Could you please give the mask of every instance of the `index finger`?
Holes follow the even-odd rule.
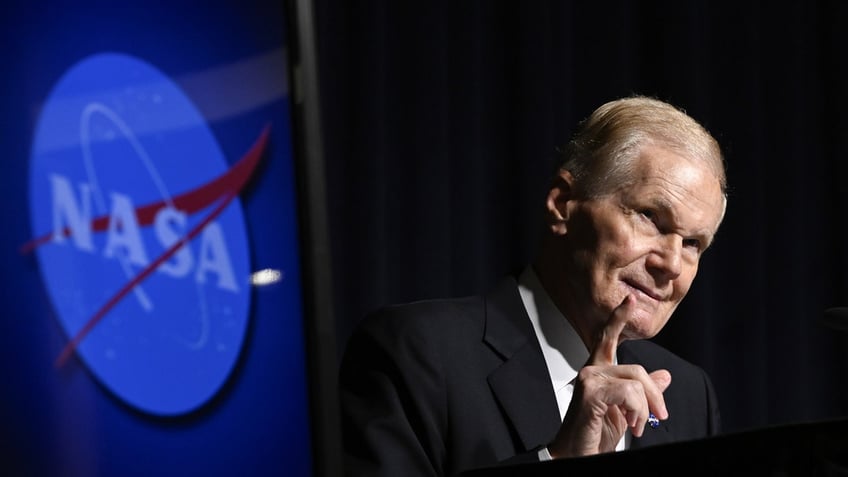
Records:
[[[620,305],[615,308],[612,313],[610,318],[599,334],[596,340],[588,361],[587,365],[613,365],[615,361],[616,352],[619,342],[620,335],[627,323],[629,309],[634,300],[631,295],[627,295]]]

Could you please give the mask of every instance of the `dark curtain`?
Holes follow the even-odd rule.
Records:
[[[368,312],[387,303],[480,293],[533,258],[541,228],[541,209],[559,147],[566,143],[577,122],[605,101],[635,93],[654,96],[680,106],[709,129],[724,147],[730,186],[729,209],[714,246],[706,253],[692,290],[657,341],[708,371],[717,387],[726,432],[783,423],[844,417],[848,406],[848,335],[821,326],[823,309],[848,304],[846,233],[848,152],[848,2],[581,1],[515,2],[474,1],[360,2],[320,0],[316,5],[334,295],[339,354],[353,326]]]

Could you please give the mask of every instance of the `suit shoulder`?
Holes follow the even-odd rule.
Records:
[[[392,343],[398,344],[413,341],[433,344],[437,341],[444,342],[446,338],[481,337],[483,332],[485,308],[483,298],[478,296],[458,298],[425,300],[403,304],[385,306],[365,316],[356,328],[350,340],[356,341],[367,336],[369,341],[374,340],[385,344]]]

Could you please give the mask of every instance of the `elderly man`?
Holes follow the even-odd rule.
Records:
[[[632,97],[606,103],[584,121],[568,147],[564,161],[552,183],[545,204],[546,229],[537,260],[517,277],[509,277],[487,295],[387,307],[364,319],[348,344],[340,374],[345,466],[351,476],[445,476],[496,463],[572,457],[708,436],[719,432],[719,415],[712,384],[702,370],[647,340],[661,330],[687,292],[697,272],[700,257],[713,241],[726,207],[724,167],[719,145],[703,127],[672,105],[650,98]]]

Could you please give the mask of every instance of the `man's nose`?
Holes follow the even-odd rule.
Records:
[[[662,277],[670,280],[680,276],[682,269],[682,262],[683,240],[681,236],[674,234],[667,234],[660,238],[654,251],[648,258],[648,266],[657,273],[662,275]]]

